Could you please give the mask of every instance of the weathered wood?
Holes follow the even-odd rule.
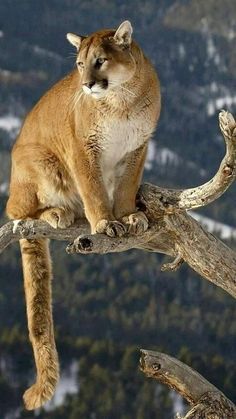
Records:
[[[127,236],[120,238],[112,238],[102,234],[91,235],[89,225],[86,220],[81,219],[72,227],[64,229],[55,229],[45,222],[40,220],[17,220],[8,222],[0,228],[0,253],[11,244],[23,238],[32,239],[47,238],[49,239],[63,241],[74,241],[67,246],[67,253],[98,253],[100,254],[116,252],[121,252],[149,242],[152,238],[157,236],[160,229],[159,225],[153,225],[143,234],[139,236]],[[174,255],[175,253],[170,249],[169,255]],[[162,249],[160,246],[160,251],[166,252],[167,249]]]
[[[76,239],[79,235],[89,233],[89,228],[88,224],[85,220],[81,220],[79,226],[71,227],[67,229],[55,229],[45,222],[38,220],[15,220],[7,223],[0,228],[0,253],[2,253],[4,249],[12,243],[16,242],[23,238],[31,239],[46,238],[57,240],[65,240],[70,241]]]
[[[157,235],[161,227],[156,224],[152,224],[146,232],[141,235],[137,236],[127,235],[120,238],[116,237],[116,238],[109,237],[103,234],[99,234],[91,235],[93,234],[82,235],[76,238],[73,243],[69,244],[67,247],[67,253],[96,253],[101,254],[117,252],[122,252],[138,246],[142,249],[142,244],[148,242]]]
[[[223,289],[235,298],[236,298],[236,253],[210,233],[206,232],[196,220],[186,214],[179,213],[169,216],[166,225],[166,229],[170,228],[171,232],[175,234],[175,245],[181,258],[193,269],[203,277]]]
[[[234,405],[223,395],[218,392],[217,393],[213,392],[214,393],[207,393],[203,395],[196,405],[187,413],[183,419],[236,419],[236,409]]]
[[[149,377],[156,379],[170,388],[175,390],[185,398],[193,407],[183,419],[236,419],[236,406],[221,392],[198,373],[188,366],[174,358],[165,354],[157,352],[145,350],[141,350],[140,365],[140,369]]]

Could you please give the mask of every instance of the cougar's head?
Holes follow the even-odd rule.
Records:
[[[74,34],[68,33],[67,38],[71,44],[75,46],[77,50],[77,57],[76,61],[78,70],[81,76],[81,83],[84,93],[93,97],[99,99],[105,96],[110,92],[120,88],[126,82],[132,78],[136,69],[136,63],[132,53],[132,27],[130,21],[125,21],[115,30],[105,30],[99,31],[87,37],[79,36]]]

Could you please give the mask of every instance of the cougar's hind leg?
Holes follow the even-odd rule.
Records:
[[[35,186],[33,183],[25,182],[16,182],[11,184],[10,189],[10,195],[6,207],[6,213],[10,219],[24,219],[32,217],[36,214],[39,205]]]
[[[33,349],[37,372],[36,382],[24,393],[24,401],[26,409],[31,410],[39,407],[53,396],[59,376],[59,369],[58,358],[55,343],[52,313],[51,290],[51,282],[52,278],[51,267],[51,262],[49,252],[49,245],[48,240],[28,240],[24,239],[20,241],[23,264],[24,282],[29,334]]]

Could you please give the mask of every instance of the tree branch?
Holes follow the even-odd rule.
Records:
[[[183,419],[232,419],[236,417],[236,406],[221,392],[198,373],[188,366],[174,358],[162,353],[144,350],[141,350],[140,369],[149,377],[155,378],[155,379],[175,390],[185,398],[193,407]]]
[[[15,220],[7,223],[0,228],[0,254],[8,246],[12,243],[18,241],[23,238],[31,239],[46,238],[58,240],[64,240],[68,241],[73,240],[78,237],[78,235],[89,233],[89,228],[88,223],[82,219],[78,227],[76,226],[65,229],[56,229],[56,230],[47,223],[39,220]]]

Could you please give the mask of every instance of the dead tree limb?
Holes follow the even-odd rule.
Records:
[[[140,369],[149,377],[155,378],[160,382],[175,390],[185,398],[190,404],[192,408],[183,419],[232,419],[236,418],[236,406],[221,392],[198,373],[188,366],[174,358],[162,353],[144,350],[141,350],[140,365]]]

